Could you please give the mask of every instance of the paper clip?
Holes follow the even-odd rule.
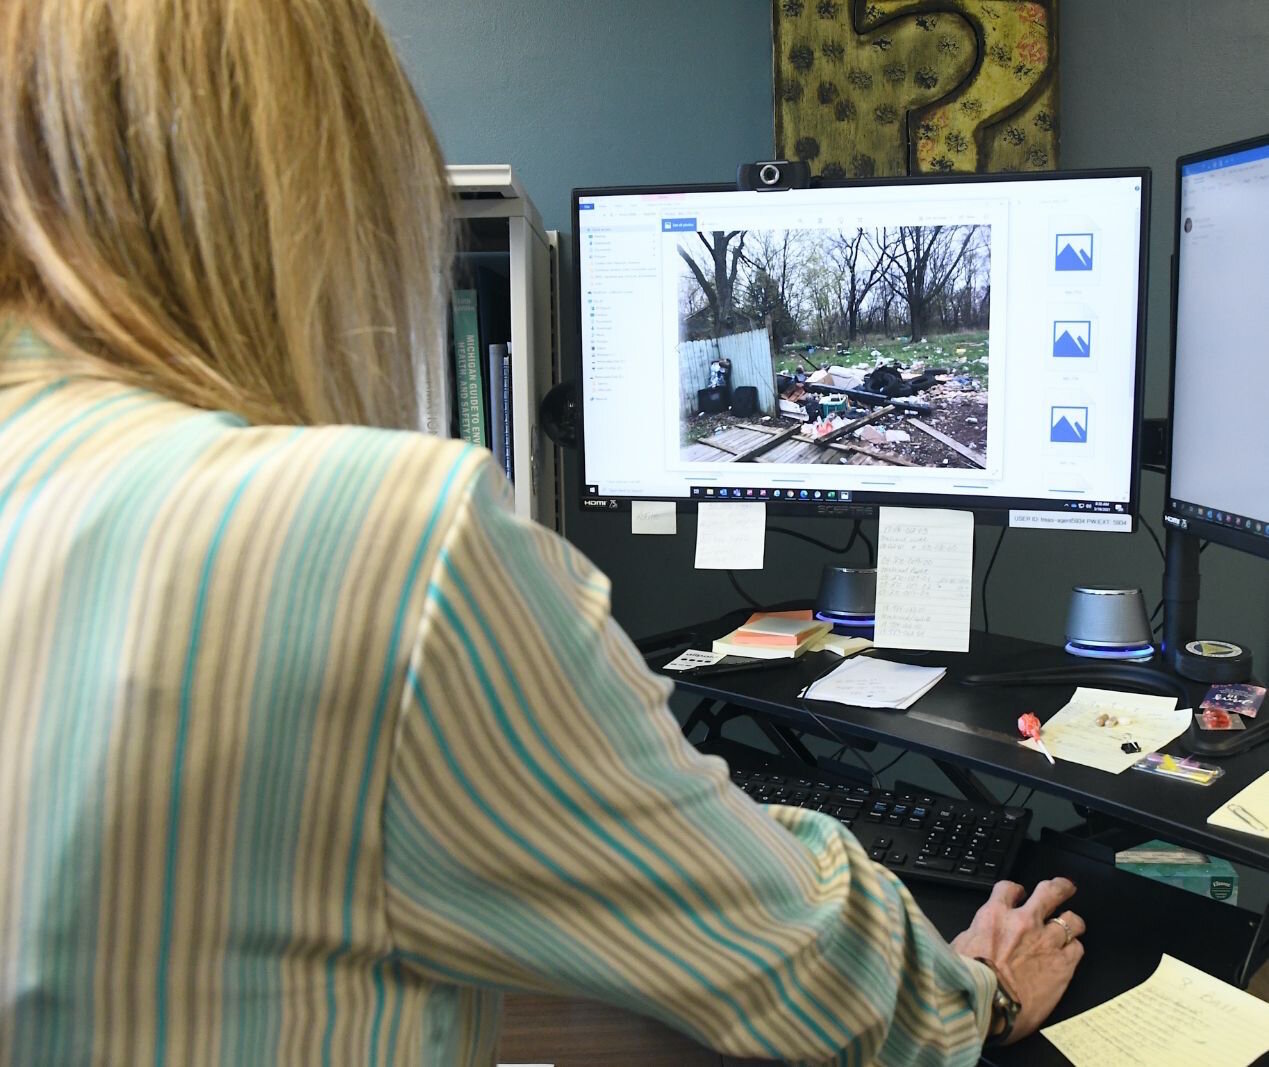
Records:
[[[1269,830],[1265,823],[1241,805],[1233,803],[1229,803],[1228,807],[1230,811],[1243,821],[1254,828],[1261,831]]]

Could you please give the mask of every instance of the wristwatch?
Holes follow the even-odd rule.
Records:
[[[996,988],[991,1005],[991,1016],[986,1044],[991,1045],[1003,1044],[1011,1034],[1017,1017],[1021,1010],[1021,1005],[1008,989],[993,962],[978,956],[977,960],[990,968],[996,976]]]

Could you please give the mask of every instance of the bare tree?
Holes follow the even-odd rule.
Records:
[[[796,340],[801,328],[801,306],[803,299],[802,257],[797,231],[760,231],[752,237],[742,265],[743,310],[754,323],[770,322],[777,347]]]
[[[720,337],[735,332],[736,316],[735,291],[737,272],[742,260],[746,231],[713,231],[710,236],[698,231],[697,236],[707,253],[704,265],[699,264],[682,244],[678,249],[680,256],[688,266],[706,297],[711,311],[713,336]]]
[[[887,283],[894,292],[905,300],[908,306],[912,338],[917,338],[925,333],[931,312],[960,267],[979,230],[973,226],[898,227],[895,240],[886,248]]]
[[[839,312],[846,326],[848,344],[853,344],[858,336],[860,310],[874,287],[881,282],[885,271],[885,231],[880,231],[878,235],[869,235],[860,227],[853,234],[841,233],[830,242],[828,252],[830,258],[840,270],[842,282],[838,292]]]

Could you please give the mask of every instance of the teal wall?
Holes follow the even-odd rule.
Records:
[[[771,152],[770,4],[761,0],[725,0],[511,4],[501,0],[378,0],[451,162],[511,162],[550,228],[568,231],[568,192],[574,185],[727,180],[738,162]],[[1155,171],[1147,377],[1147,414],[1164,415],[1167,395],[1168,283],[1174,160],[1182,152],[1269,131],[1269,84],[1263,58],[1269,51],[1269,4],[1243,0],[1061,0],[1062,161],[1066,168],[1148,164]],[[1047,641],[1060,638],[1068,589],[1078,583],[1140,585],[1152,604],[1160,589],[1161,561],[1149,537],[1014,531],[1008,535],[990,580],[991,628]],[[681,515],[679,538],[631,538],[627,519],[571,513],[568,535],[613,578],[616,617],[638,634],[735,607],[740,601],[722,574],[693,571],[694,521]],[[1251,645],[1263,672],[1269,670],[1269,563],[1213,546],[1203,557],[1202,632],[1233,637]],[[813,595],[820,562],[837,558],[787,537],[768,535],[766,572],[740,576],[747,589],[763,602]],[[1162,478],[1143,474],[1143,515],[1159,530]],[[798,529],[842,545],[847,532],[840,523],[803,521]],[[978,538],[977,574],[981,577],[998,531],[983,527]]]

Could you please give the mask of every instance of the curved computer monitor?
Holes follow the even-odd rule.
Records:
[[[773,191],[707,186],[576,189],[573,195],[576,293],[581,349],[581,506],[615,511],[630,500],[755,501],[806,514],[850,514],[888,504],[966,508],[1021,526],[1131,531],[1137,506],[1138,423],[1141,402],[1149,171],[1125,170],[877,180]]]
[[[1269,306],[1265,293],[1265,256],[1269,243],[1269,136],[1182,156],[1178,159],[1173,291],[1171,442],[1165,521],[1176,530],[1269,558],[1269,465],[1266,461],[1266,420],[1269,407]]]

